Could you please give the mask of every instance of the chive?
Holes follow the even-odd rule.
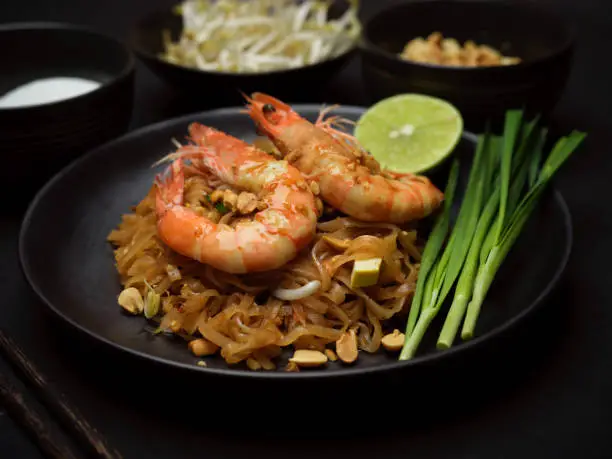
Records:
[[[444,243],[448,232],[450,213],[458,178],[459,168],[459,163],[456,159],[452,165],[444,195],[445,203],[442,211],[438,216],[433,229],[427,241],[422,255],[421,260],[415,293],[411,305],[405,333],[406,337],[410,336],[416,324],[420,311],[420,306],[426,279],[431,270],[435,265],[439,253]]]
[[[489,148],[487,153],[488,157],[487,167],[490,172],[489,176],[488,176],[484,193],[485,195],[489,195],[494,192],[497,187],[497,183],[495,173],[494,173],[497,169],[501,156],[500,152],[501,144],[501,137],[496,135],[490,134],[489,144]]]
[[[508,136],[517,136],[521,128],[520,123],[523,117],[515,115],[515,111],[510,111],[506,118],[506,123],[503,138],[497,138],[496,141],[500,145],[495,153],[501,156],[501,168],[508,167],[511,162],[510,176],[514,176],[524,161],[522,161],[529,149],[527,147],[532,138],[531,135],[537,122],[537,118],[528,123],[527,129],[522,132],[522,140],[517,154],[513,155],[511,150],[506,149],[506,145],[511,145],[503,139]],[[480,256],[480,263],[484,264],[492,248],[499,238],[505,217],[505,211],[500,210],[495,225],[495,229],[488,233],[482,245]],[[500,190],[504,191],[503,180],[503,171],[492,177],[494,181],[488,195]],[[509,203],[511,208],[515,206],[515,201]],[[500,209],[503,207],[500,199]],[[508,192],[506,188],[506,200]],[[510,143],[513,147],[514,142]],[[513,123],[519,123],[518,126]]]
[[[450,347],[454,340],[460,324],[464,317],[470,298],[475,279],[476,270],[478,265],[478,255],[486,234],[491,227],[491,223],[496,214],[497,208],[499,205],[499,193],[495,193],[488,202],[476,228],[475,234],[462,272],[457,284],[455,295],[437,342],[438,349],[445,349]]]
[[[576,149],[586,136],[584,133],[577,131],[573,131],[570,136],[562,140],[561,145],[558,145],[543,166],[540,176],[540,180],[544,179],[548,181],[556,171],[568,159],[572,152]]]
[[[548,129],[542,129],[541,134],[540,143],[537,147],[532,157],[530,165],[528,182],[530,187],[534,186],[537,180],[544,146],[548,132]]]
[[[221,202],[217,202],[214,207],[218,210],[216,211],[222,214],[225,214],[229,212],[229,209]],[[209,194],[205,194],[204,199],[210,203],[212,204],[212,199]]]
[[[503,140],[503,147],[501,159],[500,188],[501,186],[500,208],[495,231],[495,242],[498,242],[501,236],[501,232],[506,219],[506,213],[508,201],[508,194],[512,165],[512,158],[514,150],[514,146],[521,126],[522,112],[517,110],[511,110],[506,113]]]
[[[523,198],[510,219],[499,242],[493,247],[484,265],[481,265],[475,280],[473,295],[468,307],[461,337],[465,340],[473,337],[475,327],[482,305],[495,276],[506,256],[509,252],[536,207],[543,192],[553,176],[585,138],[586,134],[574,130],[567,138],[563,138],[558,141],[544,164],[535,184]]]
[[[400,360],[405,360],[413,357],[431,322],[435,317],[460,272],[471,243],[471,236],[474,232],[481,206],[484,183],[482,171],[488,169],[481,166],[487,146],[488,135],[480,137],[478,143],[462,205],[450,238],[436,267],[429,277],[422,301],[422,311],[411,334],[407,337],[400,356]]]
[[[539,130],[535,130],[537,119],[526,124],[523,134],[524,135],[520,145],[515,155],[516,160],[513,166],[512,174],[513,180],[509,191],[507,211],[510,216],[515,211],[528,179],[529,168],[531,164],[527,157],[533,155],[537,155],[538,148],[542,148],[544,139],[541,135]]]
[[[441,259],[438,263],[436,271],[436,285],[442,286],[443,281],[446,276],[446,269],[451,260],[451,255],[455,252],[448,247],[454,247],[456,238],[459,231],[452,231],[450,238],[444,251]],[[476,181],[474,176],[477,169],[472,167],[470,171],[470,176],[468,180],[468,185],[463,200],[464,202],[472,199],[472,195]],[[474,156],[473,163],[480,162],[485,148],[485,143],[488,143],[486,135],[478,137],[476,152]],[[461,206],[455,226],[464,226],[468,216],[469,210],[466,206]]]
[[[437,342],[438,349],[448,349],[454,340],[461,321],[462,321],[470,298],[481,247],[488,230],[499,206],[499,189],[496,189],[490,196],[478,220],[472,242],[469,248],[464,267],[459,278],[453,300]],[[486,190],[485,186],[489,184],[496,163],[489,158],[495,158],[496,149],[498,145],[498,137],[491,135],[488,140],[487,160],[483,162],[483,170],[481,178],[482,190]]]
[[[431,299],[434,297],[435,293],[436,277],[432,271],[430,276],[428,276],[424,289],[423,295],[423,299],[421,302],[421,315],[425,310],[430,309],[426,306],[431,303]],[[420,319],[420,315],[417,321],[417,326]],[[425,305],[425,307],[422,306]]]
[[[229,209],[225,206],[223,202],[218,202],[214,204],[214,207],[219,213],[224,214],[229,212]],[[212,200],[210,195],[205,193],[204,197],[207,202],[212,203]]]
[[[229,211],[225,205],[221,202],[219,202],[215,204],[215,209],[222,214],[228,213]]]
[[[481,308],[495,275],[535,209],[550,179],[586,137],[584,133],[574,131],[566,138],[559,139],[541,168],[543,151],[548,133],[547,129],[537,129],[539,116],[526,123],[520,110],[506,112],[504,132],[501,137],[490,134],[488,130],[479,139],[463,201],[455,225],[450,229],[450,207],[456,184],[458,163],[456,159],[446,188],[453,191],[448,193],[444,208],[426,245],[422,263],[426,270],[420,272],[412,308],[407,326],[406,340],[399,358],[405,360],[413,357],[428,328],[456,283],[454,298],[437,343],[438,348],[449,348],[455,339],[460,323],[464,321],[461,335],[464,340],[472,337]]]
[[[480,217],[465,264],[458,282],[454,298],[448,313],[437,343],[438,349],[445,349],[451,346],[455,338],[460,324],[464,317],[471,296],[478,264],[479,254],[486,236],[494,234],[493,230],[487,233],[498,210],[500,197],[500,191],[498,187],[490,196]],[[527,168],[524,166],[530,164],[525,161],[521,162],[530,150],[535,139],[542,138],[535,129],[537,119],[528,123],[522,133],[521,144],[516,154],[512,174],[512,185],[508,195],[508,202],[509,208],[514,208],[526,181]],[[482,173],[487,177],[493,173],[490,169]]]
[[[523,164],[523,163],[531,153],[531,148],[533,147],[533,143],[537,137],[537,129],[540,117],[537,116],[530,121],[524,124],[521,130],[521,142],[515,155],[514,154],[513,167],[513,172]]]
[[[482,173],[486,172],[486,168],[482,166],[484,153],[488,146],[488,135],[480,136],[470,173],[466,193],[457,221],[452,233],[453,242],[447,245],[445,252],[449,254],[448,266],[444,266],[444,282],[441,286],[441,292],[436,297],[434,304],[438,303],[438,307],[443,302],[456,280],[460,272],[471,243],[472,238],[481,210],[483,196],[482,194],[484,185],[483,180],[487,176]]]

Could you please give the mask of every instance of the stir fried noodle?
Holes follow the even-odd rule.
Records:
[[[238,275],[226,273],[173,252],[158,239],[156,227],[155,187],[129,214],[123,216],[120,224],[107,238],[115,247],[114,255],[123,286],[136,288],[144,298],[152,292],[161,295],[159,311],[152,319],[158,322],[158,330],[176,333],[188,340],[203,339],[230,365],[246,360],[258,368],[275,369],[274,360],[285,347],[292,346],[296,349],[314,349],[322,351],[350,329],[356,333],[359,350],[373,353],[379,349],[388,319],[407,311],[415,288],[419,266],[420,252],[415,231],[392,224],[359,222],[326,207],[319,221],[315,240],[291,262],[276,271]],[[243,197],[226,186],[215,183],[215,179],[193,171],[185,176],[185,205],[215,221],[231,225],[255,211],[259,203]],[[377,285],[363,288],[351,288],[351,271],[354,260],[382,257],[383,263]],[[308,286],[296,291],[299,299],[283,300],[285,289],[297,289]]]

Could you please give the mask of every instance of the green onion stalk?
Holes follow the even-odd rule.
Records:
[[[465,264],[457,284],[454,297],[445,322],[437,343],[438,349],[447,349],[452,345],[459,327],[464,317],[472,292],[478,267],[479,256],[482,251],[486,238],[492,235],[496,235],[501,216],[495,220],[496,227],[495,232],[490,231],[493,220],[501,206],[502,187],[491,186],[492,192],[479,218]],[[536,119],[526,125],[521,134],[521,143],[511,172],[513,178],[512,187],[506,194],[506,208],[514,209],[521,189],[523,188],[525,179],[521,162],[537,137]],[[506,124],[504,137],[517,137],[519,133],[519,127],[521,116],[511,112]],[[503,155],[506,159],[501,162],[502,166],[510,169],[512,149],[507,146],[513,144],[505,141]],[[488,168],[482,171],[484,181],[495,183],[492,179],[493,171]],[[493,157],[498,152],[489,150],[488,154]],[[496,137],[496,141],[489,144],[498,144],[501,139]],[[540,136],[539,140],[543,142],[544,137]],[[492,244],[491,238],[488,244]]]
[[[540,198],[551,179],[557,171],[584,140],[587,134],[574,130],[569,136],[561,138],[556,144],[530,190],[523,198],[513,214],[498,243],[493,247],[484,264],[480,267],[474,283],[474,291],[466,313],[466,318],[462,330],[462,339],[467,340],[473,338],[475,328],[483,303],[496,274],[504,260],[537,206]]]
[[[536,207],[543,192],[554,175],[583,141],[587,134],[576,131],[558,140],[542,166],[543,151],[548,132],[545,128],[538,128],[539,116],[525,123],[522,110],[511,110],[506,113],[503,135],[494,136],[487,130],[479,138],[466,189],[456,222],[451,228],[450,216],[458,180],[459,160],[454,160],[445,191],[445,202],[424,249],[415,293],[406,327],[406,339],[399,358],[403,360],[413,358],[428,328],[453,289],[454,296],[437,342],[438,349],[446,349],[452,345],[463,320],[461,336],[464,340],[471,339],[485,299],[499,269]]]
[[[401,360],[409,359],[413,356],[428,327],[435,317],[459,274],[471,241],[466,235],[472,234],[477,220],[483,193],[483,182],[479,176],[481,169],[477,167],[472,167],[464,199],[456,223],[444,250],[439,260],[437,259],[443,242],[447,237],[450,217],[450,213],[456,185],[459,166],[458,160],[454,161],[449,184],[453,188],[450,195],[445,192],[445,207],[438,220],[443,222],[443,228],[435,239],[429,238],[423,254],[421,263],[425,262],[430,266],[436,264],[435,271],[431,268],[425,273],[429,275],[422,300],[419,296],[419,310],[421,303],[425,306],[418,317],[418,321],[414,318],[420,311],[411,307],[406,334],[407,340],[400,355]],[[483,160],[483,154],[486,149],[486,138],[480,137],[473,164],[480,164]],[[415,295],[416,299],[419,289],[418,280]],[[428,251],[430,244],[437,250]],[[416,324],[410,323],[411,315]],[[420,270],[419,279],[423,275]]]

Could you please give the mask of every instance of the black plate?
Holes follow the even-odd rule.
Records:
[[[324,377],[363,374],[412,367],[421,367],[463,354],[465,350],[488,347],[494,337],[522,322],[541,305],[557,283],[566,265],[571,249],[572,231],[569,210],[558,192],[549,192],[503,265],[486,301],[476,331],[477,337],[469,343],[458,343],[450,351],[436,352],[431,341],[426,339],[419,355],[411,361],[401,362],[383,352],[372,356],[363,353],[356,365],[349,367],[334,363],[326,369],[296,373],[276,372],[248,372],[242,367],[228,368],[220,358],[210,360],[207,368],[195,366],[197,359],[189,353],[183,341],[161,336],[154,337],[142,331],[146,320],[123,315],[115,300],[121,289],[115,269],[111,246],[106,241],[107,234],[119,223],[120,217],[145,196],[158,169],[151,168],[152,163],[173,149],[170,138],[184,138],[188,122],[200,121],[247,140],[255,137],[253,122],[236,107],[187,116],[159,123],[131,133],[98,149],[76,161],[56,176],[37,194],[24,219],[20,236],[20,259],[27,280],[44,303],[62,319],[96,340],[133,355],[172,367],[217,375],[284,378]],[[474,135],[465,133],[455,153],[469,158],[474,150]],[[296,109],[310,119],[316,118],[320,106],[297,104]],[[344,106],[335,113],[356,120],[364,109]],[[467,167],[463,167],[462,178],[467,176]]]

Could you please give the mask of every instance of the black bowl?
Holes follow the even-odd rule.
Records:
[[[481,130],[485,120],[501,121],[506,110],[513,108],[524,108],[528,114],[540,113],[545,116],[554,108],[564,89],[571,67],[574,43],[574,33],[571,27],[551,12],[538,7],[521,3],[441,0],[408,2],[384,9],[364,24],[360,49],[362,56],[362,72],[368,92],[374,102],[400,93],[421,93],[444,99],[452,103],[462,112],[468,130]],[[424,37],[435,31],[440,31],[445,37],[454,38],[462,43],[467,40],[495,47],[505,54],[520,57],[523,61],[517,65],[493,67],[455,67],[409,62],[398,57],[406,43],[419,36]]]
[[[0,26],[0,47],[3,51],[4,64],[0,81],[0,96],[12,89],[34,80],[53,77],[77,77],[90,79],[102,83],[97,89],[75,97],[45,104],[0,109],[0,149],[4,154],[0,182],[7,188],[19,183],[22,198],[31,197],[36,188],[67,164],[81,154],[127,131],[131,118],[133,102],[134,60],[129,50],[119,42],[94,31],[68,24],[50,23],[19,23]]]
[[[305,102],[321,93],[331,79],[345,66],[356,51],[356,43],[339,56],[313,64],[293,69],[254,73],[245,73],[241,74],[216,71],[206,71],[170,63],[159,57],[160,53],[164,51],[162,32],[168,30],[173,40],[179,39],[183,26],[182,18],[169,9],[152,12],[143,17],[132,29],[128,41],[140,59],[162,80],[178,91],[180,95],[191,102],[191,108],[195,110],[230,105],[243,104],[244,100],[240,93],[264,92],[291,102]],[[330,17],[339,17],[345,9],[344,2],[335,2],[330,10]]]

